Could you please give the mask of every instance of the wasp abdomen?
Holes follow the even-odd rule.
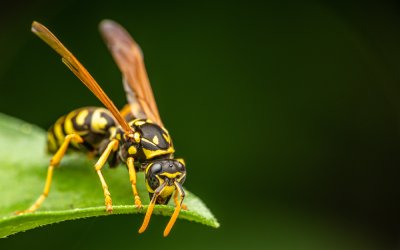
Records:
[[[98,107],[85,107],[73,111],[59,118],[54,125],[52,125],[48,131],[47,144],[49,153],[55,153],[64,140],[66,135],[71,134],[79,134],[85,141],[81,144],[71,143],[71,148],[79,150],[85,149],[89,151],[97,151],[102,142],[109,139],[110,135],[110,128],[115,127],[116,123],[111,113],[107,109]]]

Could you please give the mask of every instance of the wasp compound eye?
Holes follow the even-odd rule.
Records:
[[[186,171],[185,167],[182,163],[178,161],[177,163],[176,161],[176,166],[179,172],[180,171],[183,172],[181,171]]]
[[[148,185],[147,186],[149,190],[147,191],[151,192],[154,192],[160,185],[160,181],[157,177],[162,171],[162,166],[160,163],[156,162],[156,163],[149,164],[148,169],[146,172],[146,181]]]
[[[161,164],[159,163],[153,163],[155,164],[151,164],[153,165],[151,166],[149,171],[153,173],[154,174],[159,174],[161,172],[162,168]]]
[[[156,175],[152,175],[148,177],[148,183],[152,190],[155,190],[160,184],[159,180],[154,176]]]

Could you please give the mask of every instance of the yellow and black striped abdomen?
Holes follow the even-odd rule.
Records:
[[[116,123],[111,113],[107,109],[98,107],[85,107],[73,111],[59,118],[56,122],[48,131],[48,136],[47,143],[49,152],[54,153],[60,146],[64,140],[66,135],[71,134],[78,134],[84,139],[84,143],[80,145],[71,142],[71,148],[79,150],[85,149],[89,151],[93,151],[97,153],[96,151],[102,142],[109,139],[110,135],[110,128],[115,127]]]

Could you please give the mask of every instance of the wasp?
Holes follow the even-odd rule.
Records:
[[[91,75],[69,50],[44,26],[36,21],[32,22],[32,32],[44,41],[62,57],[62,61],[78,78],[102,103],[106,107],[86,107],[75,110],[59,118],[47,132],[47,144],[48,152],[54,154],[50,161],[48,168],[44,190],[37,200],[26,210],[19,212],[24,213],[33,212],[39,208],[49,194],[53,173],[67,151],[75,150],[99,157],[94,167],[99,178],[104,195],[106,211],[112,213],[112,199],[105,179],[102,174],[102,169],[107,163],[111,168],[123,164],[127,167],[132,188],[135,206],[139,209],[143,207],[136,185],[136,172],[145,171],[145,182],[151,200],[138,233],[144,232],[148,226],[155,204],[167,204],[173,195],[175,206],[174,211],[164,231],[164,236],[168,235],[178,216],[181,208],[187,209],[183,202],[185,195],[182,185],[186,178],[186,167],[183,159],[174,159],[175,151],[170,134],[165,128],[160,117],[145,67],[142,51],[138,45],[125,29],[116,22],[109,20],[103,20],[98,27],[123,77],[123,84],[128,103],[122,110],[118,110],[114,104]]]

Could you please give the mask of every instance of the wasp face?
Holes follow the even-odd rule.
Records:
[[[148,164],[146,168],[146,184],[149,194],[151,200],[153,196],[158,190],[162,190],[158,195],[156,202],[158,204],[167,204],[176,188],[182,189],[182,184],[184,183],[186,176],[186,169],[183,161],[174,159],[163,159],[154,161]]]

